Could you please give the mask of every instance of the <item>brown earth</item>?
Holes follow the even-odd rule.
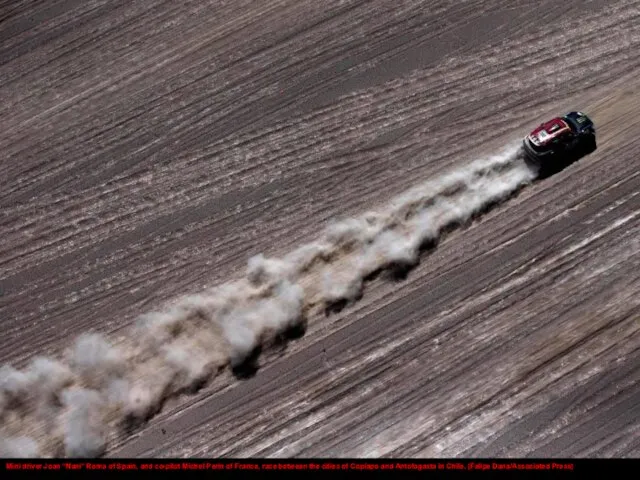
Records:
[[[199,393],[172,400],[150,423],[129,436],[123,432],[109,447],[111,456],[640,456],[640,50],[640,2],[630,1],[324,1],[144,2],[59,0],[51,2],[5,2],[0,9],[0,217],[1,361],[20,366],[34,354],[58,354],[77,334],[93,329],[117,338],[137,315],[160,306],[166,300],[241,276],[252,254],[281,255],[317,236],[330,218],[350,216],[379,205],[418,182],[499,150],[549,115],[578,108],[592,115],[598,130],[598,150],[557,175],[530,186],[471,225],[447,236],[403,282],[373,280],[360,301],[335,315],[310,318],[308,332],[281,351],[267,351],[255,376],[242,382],[225,372]]]

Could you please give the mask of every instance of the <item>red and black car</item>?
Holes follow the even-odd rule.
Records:
[[[561,117],[554,118],[542,124],[525,137],[523,141],[524,152],[528,160],[541,170],[545,172],[558,170],[586,155],[596,150],[595,127],[591,119],[583,113],[578,111],[572,111]]]

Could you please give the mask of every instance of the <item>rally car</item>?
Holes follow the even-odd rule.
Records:
[[[561,169],[582,157],[596,150],[595,127],[591,119],[583,113],[578,111],[572,111],[561,117],[554,118],[542,124],[523,139],[523,147],[526,159],[543,173],[550,173]]]

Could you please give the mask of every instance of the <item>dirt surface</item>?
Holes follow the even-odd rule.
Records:
[[[0,9],[0,220],[2,239],[0,246],[0,361],[22,368],[35,355],[59,356],[81,332],[100,331],[116,344],[126,341],[136,316],[160,308],[166,301],[244,276],[248,258],[258,253],[279,257],[320,236],[328,221],[382,208],[407,188],[502,151],[547,116],[578,108],[592,116],[597,126],[598,150],[557,175],[528,185],[469,225],[449,232],[402,281],[381,275],[367,282],[361,298],[335,314],[309,307],[306,335],[281,347],[265,350],[256,374],[241,380],[225,368],[199,392],[169,397],[160,412],[145,425],[110,433],[107,456],[502,456],[640,456],[640,36],[640,2],[620,1],[296,1],[72,2],[15,2]],[[320,282],[320,273],[310,272],[306,282]]]

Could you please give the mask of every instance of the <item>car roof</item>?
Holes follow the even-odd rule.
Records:
[[[569,126],[564,119],[560,117],[556,117],[542,124],[543,129],[548,133],[551,134],[555,133],[561,130],[569,128]]]
[[[565,132],[572,130],[570,126],[562,117],[556,117],[542,124],[538,127],[530,134],[531,138],[535,138],[539,144],[544,145]]]

